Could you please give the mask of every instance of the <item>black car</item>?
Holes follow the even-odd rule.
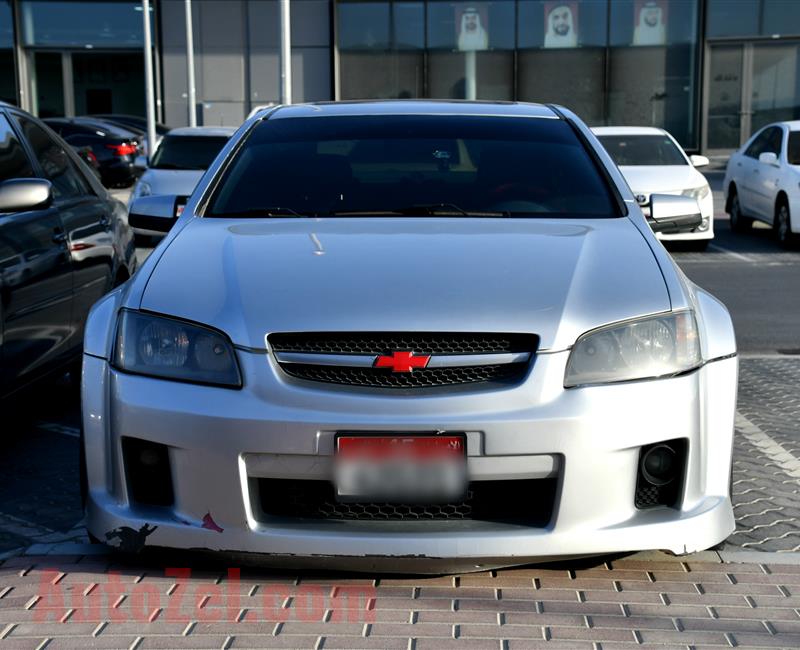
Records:
[[[102,119],[104,121],[114,123],[124,127],[135,129],[143,133],[147,132],[147,121],[144,117],[122,114],[92,114],[90,118]],[[163,124],[156,122],[155,127],[157,136],[163,136],[172,128]]]
[[[0,333],[0,399],[48,374],[69,366],[80,358],[85,321],[91,306],[110,289],[126,280],[135,270],[136,262],[132,231],[127,223],[125,206],[110,196],[69,146],[37,119],[14,107],[0,102]]]
[[[145,156],[150,157],[154,154],[163,136],[169,132],[172,128],[158,122],[155,123],[156,139],[156,145],[152,149],[149,145],[147,131],[147,121],[144,117],[122,114],[94,114],[85,117],[88,119],[100,119],[105,122],[111,123],[122,127],[139,134],[142,145],[142,151]],[[143,167],[146,167],[146,161],[143,161]]]
[[[103,184],[109,187],[127,187],[133,184],[141,171],[136,165],[136,158],[141,153],[141,133],[105,121],[88,118],[47,118],[43,121],[60,135],[69,145],[81,147],[89,146],[97,159]]]

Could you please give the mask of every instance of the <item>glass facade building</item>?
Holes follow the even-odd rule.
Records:
[[[336,8],[339,62],[339,98],[397,97],[468,98],[467,87],[474,82],[477,99],[552,102],[567,105],[592,124],[651,124],[667,128],[684,144],[697,146],[697,105],[700,15],[697,0],[491,0],[474,2],[431,0],[338,0]],[[469,59],[475,58],[475,72],[468,71]]]
[[[449,98],[554,102],[570,107],[592,125],[652,125],[666,128],[690,151],[729,152],[769,121],[800,117],[800,0],[292,0],[292,63],[296,101],[374,98]],[[141,3],[135,0],[0,0],[0,98],[18,103],[41,115],[113,112],[144,113]],[[255,106],[279,101],[279,29],[277,0],[192,0],[198,105],[193,107],[203,124],[236,124]],[[175,126],[187,123],[184,0],[152,0],[159,119]]]

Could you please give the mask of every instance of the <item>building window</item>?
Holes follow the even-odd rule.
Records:
[[[699,0],[381,0],[336,0],[339,61],[339,95],[340,99],[418,97],[457,99],[514,100],[564,104],[590,124],[653,125],[667,128],[684,146],[697,147],[697,141]]]
[[[711,38],[720,37],[743,37],[800,35],[800,3],[795,0],[707,0],[707,36]]]
[[[666,129],[684,146],[697,147],[696,115],[697,99],[697,58],[698,8],[696,0],[683,0],[679,2],[664,0],[614,0],[610,6],[610,41],[608,75],[608,124],[657,126]]]
[[[10,0],[0,0],[0,101],[17,104],[15,77],[15,71],[13,51],[13,24]]]
[[[483,2],[427,2],[427,37],[429,56],[429,96],[439,98],[465,99],[476,98],[491,100],[514,100],[513,72],[515,40],[515,3],[504,0]],[[468,89],[474,85],[474,93]]]
[[[517,29],[519,53],[518,58],[518,98],[523,101],[556,103],[566,105],[590,124],[602,124],[604,119],[605,76],[607,32],[607,2],[603,0],[556,2],[549,0],[520,0]]]
[[[143,47],[142,3],[129,0],[121,2],[107,1],[93,2],[89,1],[21,0],[22,41],[25,46],[43,46],[95,48]]]
[[[351,2],[338,2],[338,28],[341,77],[340,94],[342,99],[391,98],[417,98],[424,96],[424,57],[425,23],[424,6],[422,2]]]

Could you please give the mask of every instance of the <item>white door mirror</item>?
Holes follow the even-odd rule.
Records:
[[[650,198],[650,218],[647,220],[654,232],[661,232],[667,234],[673,234],[690,232],[702,224],[702,214],[697,200],[691,197],[675,195],[667,195],[653,194]]]
[[[708,157],[701,155],[691,155],[690,160],[691,164],[695,167],[701,167],[709,165],[710,161]]]
[[[762,152],[759,156],[758,160],[761,163],[774,166],[778,166],[778,159],[777,155],[773,152]]]

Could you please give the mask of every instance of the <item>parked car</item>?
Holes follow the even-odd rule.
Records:
[[[91,306],[109,290],[125,281],[136,269],[136,260],[132,232],[127,224],[125,206],[112,198],[67,144],[37,119],[8,104],[0,103],[0,298],[0,397],[6,397],[51,373],[62,370],[79,361],[86,318]]]
[[[97,159],[103,184],[109,187],[130,187],[142,171],[136,167],[136,159],[140,152],[140,135],[129,130],[109,123],[85,118],[47,118],[43,121],[71,145],[80,147],[89,146]]]
[[[157,149],[163,137],[171,128],[159,122],[155,122],[156,140],[152,149],[149,145],[147,133],[147,121],[145,117],[122,114],[94,114],[86,117],[102,120],[122,127],[140,134],[140,141],[142,145],[142,152],[136,161],[136,165],[144,170],[147,166],[147,160],[151,153]]]
[[[698,200],[702,216],[702,224],[689,232],[656,234],[659,239],[670,241],[689,241],[689,246],[703,251],[714,237],[714,216],[713,197],[707,178],[695,168],[709,165],[708,157],[697,155],[688,156],[673,137],[663,129],[651,127],[621,127],[609,126],[592,128],[593,131],[617,165],[634,193],[646,204],[653,193],[688,196]]]
[[[97,304],[89,317],[83,367],[83,415],[88,531],[102,541],[129,550],[158,546],[261,553],[276,561],[391,570],[472,570],[552,558],[649,549],[685,554],[717,544],[734,529],[729,484],[737,379],[736,345],[730,316],[722,304],[687,279],[655,237],[618,168],[583,122],[567,109],[532,104],[392,101],[287,106],[247,121],[218,156],[176,220],[171,196],[144,196],[132,203],[131,224],[170,232],[132,280]],[[666,231],[701,223],[694,197],[654,194],[650,199],[652,228]]]
[[[755,219],[770,224],[779,243],[786,248],[796,244],[800,233],[800,153],[800,120],[769,124],[757,132],[737,151],[729,159],[724,180],[726,210],[730,216],[731,227],[734,231],[741,232],[748,230]]]
[[[206,170],[214,160],[236,129],[231,127],[185,127],[172,130],[165,135],[151,162],[150,166],[138,180],[131,195],[131,201],[144,196],[168,194],[179,197],[176,206],[176,210],[181,209]],[[164,234],[156,232],[136,230],[137,234],[150,236]]]
[[[87,116],[128,127],[134,128],[146,134],[147,128],[147,121],[145,117],[122,114],[96,114]],[[155,128],[157,135],[164,136],[170,131],[170,127],[156,121]]]

